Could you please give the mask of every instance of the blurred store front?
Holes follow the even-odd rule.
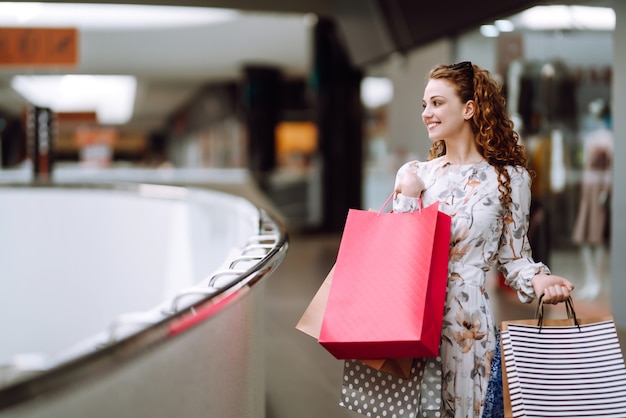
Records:
[[[427,157],[429,141],[420,120],[421,109],[418,105],[425,74],[435,64],[469,60],[491,71],[501,82],[506,93],[509,110],[530,159],[530,165],[534,174],[530,237],[535,257],[553,267],[556,273],[572,278],[578,286],[577,298],[604,302],[608,299],[610,280],[610,248],[613,139],[611,102],[615,15],[612,9],[574,6],[540,6],[460,34],[449,41],[441,41],[438,50],[396,55],[371,69],[369,75],[379,83],[386,80],[391,86],[380,94],[391,95],[384,103],[366,107],[366,158],[365,207],[375,207],[384,201],[398,165],[409,159],[423,159]],[[405,91],[412,88],[409,101]],[[410,78],[415,86],[407,86]],[[412,112],[415,120],[408,121]]]
[[[626,153],[626,143],[618,138],[626,129],[626,49],[618,43],[626,37],[626,3],[619,0],[580,0],[580,5],[540,6],[497,20],[457,28],[473,4],[452,1],[457,9],[442,20],[422,11],[422,3],[379,0],[340,0],[325,2],[268,2],[293,9],[286,13],[255,9],[266,2],[238,1],[247,11],[223,10],[217,27],[206,21],[185,28],[145,29],[147,18],[121,19],[118,11],[114,21],[132,26],[109,32],[101,28],[81,29],[69,44],[72,59],[41,68],[5,66],[0,42],[0,183],[17,183],[47,189],[80,189],[85,182],[97,191],[102,185],[136,183],[160,202],[164,194],[175,193],[173,216],[154,224],[172,227],[154,240],[155,228],[132,235],[152,245],[167,243],[172,252],[140,263],[151,267],[191,248],[206,234],[221,251],[228,248],[218,234],[234,212],[229,199],[210,218],[214,229],[178,208],[179,197],[199,194],[201,206],[219,204],[221,191],[252,202],[254,211],[265,209],[280,228],[265,231],[280,238],[280,261],[287,247],[286,230],[304,240],[340,236],[348,208],[379,209],[392,190],[397,169],[408,159],[427,159],[430,142],[420,117],[425,75],[435,65],[469,60],[491,71],[502,83],[512,119],[527,150],[534,176],[529,236],[536,259],[547,263],[555,273],[571,279],[577,287],[574,297],[582,312],[610,312],[624,331],[626,327],[626,307],[619,299],[626,286],[619,273],[625,269],[626,221],[616,215],[626,207],[626,191],[618,182],[626,173],[618,158]],[[123,47],[135,43],[145,46],[139,55],[145,59],[154,53],[152,66],[141,76],[127,78],[134,101],[114,108],[131,112],[132,123],[107,121],[97,110],[53,109],[55,101],[27,102],[12,86],[13,73],[29,77],[49,73],[101,71],[117,75],[137,64]],[[263,315],[257,311],[266,295],[258,291],[250,309],[241,304],[243,321],[222,327],[228,344],[241,337],[229,331],[235,329],[258,336]],[[87,226],[91,221],[109,234],[108,222],[128,231],[151,218],[132,212],[128,228],[108,215],[129,212],[125,209],[110,210],[93,200],[97,215],[85,210]],[[334,245],[308,257],[294,269],[316,271],[334,258]],[[25,224],[4,205],[6,255],[16,248],[12,232]],[[194,344],[204,360],[214,359],[216,365],[237,367],[242,361],[207,355],[204,345],[220,342],[215,339]],[[237,392],[222,384],[229,395],[197,396],[202,405],[215,399],[231,407],[248,407],[230,400]],[[486,0],[481,11],[512,10],[513,1]],[[162,270],[177,278],[191,267],[191,257]],[[78,98],[96,89],[77,74],[62,80],[79,82]],[[289,280],[289,288],[314,288],[296,273]],[[263,383],[228,370],[224,374],[242,377],[256,394]],[[265,400],[254,399],[254,412],[229,414],[258,417]],[[95,49],[115,50],[115,59],[97,59]],[[255,372],[264,373],[262,359],[248,356]],[[345,6],[325,15],[305,8]],[[189,362],[201,383],[209,373]],[[227,71],[218,64],[218,56],[234,59]],[[119,98],[103,77],[95,84]],[[197,258],[203,260],[213,249],[198,247]],[[283,305],[276,303],[277,318],[287,321]],[[63,234],[46,235],[48,249]],[[274,296],[295,305],[291,292]],[[17,257],[13,277],[25,269]],[[153,381],[169,383],[168,370]],[[204,19],[203,8],[194,9],[194,18]],[[261,356],[250,344],[245,355]],[[28,203],[29,209],[45,208],[44,203]],[[86,252],[83,237],[72,240]],[[432,38],[418,37],[426,26]],[[253,237],[251,246],[264,242],[268,239]],[[123,248],[111,243],[102,252]],[[228,0],[207,2],[228,7]],[[0,41],[5,33],[0,12]],[[132,396],[125,398],[131,403],[145,398]],[[160,366],[174,364],[154,357]],[[237,352],[218,350],[226,358]],[[58,201],[77,208],[63,196]],[[58,226],[55,215],[46,225]],[[30,214],[17,206],[16,214]],[[184,358],[199,358],[196,351]]]
[[[298,15],[305,25],[299,29],[300,50],[310,57],[305,72],[298,72],[279,64],[241,59],[238,78],[211,80],[181,103],[158,130],[142,134],[59,118],[53,165],[60,170],[69,165],[101,168],[222,169],[249,170],[256,186],[273,202],[293,229],[341,231],[347,207],[378,208],[390,193],[396,168],[407,159],[426,159],[429,142],[421,122],[419,105],[425,73],[435,64],[470,60],[492,71],[500,78],[507,94],[510,111],[530,157],[535,177],[531,238],[537,259],[565,265],[583,286],[587,279],[606,280],[609,276],[613,139],[613,71],[615,14],[609,2],[584,2],[592,6],[541,6],[436,39],[416,49],[400,44],[399,52],[367,55],[378,46],[368,42],[374,34],[346,25],[346,20]],[[7,118],[2,125],[2,159],[4,169],[19,167],[27,158],[26,131]],[[593,283],[587,289],[591,299],[598,291]]]

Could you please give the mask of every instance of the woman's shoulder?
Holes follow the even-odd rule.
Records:
[[[510,179],[512,183],[519,182],[531,182],[531,175],[528,169],[523,166],[517,165],[507,165],[505,167],[509,175]]]
[[[509,174],[509,175],[513,175],[530,176],[529,170],[525,167],[520,165],[507,165],[505,167]]]
[[[411,160],[406,162],[400,167],[399,171],[403,171],[409,169],[417,170],[430,167],[436,166],[441,164],[443,156],[429,160],[422,161],[420,160]]]

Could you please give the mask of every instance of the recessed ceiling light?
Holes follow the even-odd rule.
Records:
[[[73,27],[85,30],[109,29],[127,29],[132,30],[213,24],[235,19],[239,14],[237,10],[201,7],[163,6],[119,4],[56,3],[16,2],[0,2],[0,27]]]
[[[519,14],[520,20],[524,27],[533,30],[615,30],[615,13],[613,9],[604,7],[576,6],[553,5],[551,6],[536,6]]]
[[[134,76],[118,75],[45,75],[29,76],[19,75],[13,77],[11,82],[12,88],[25,98],[31,104],[52,109],[55,112],[74,112],[95,111],[100,124],[122,124],[129,121],[133,112],[136,87],[136,80]]]
[[[480,32],[483,36],[488,37],[498,37],[500,33],[499,29],[494,25],[482,25],[480,28]]]
[[[510,32],[514,31],[515,27],[512,21],[503,19],[499,20],[496,20],[495,23],[496,28],[501,32]]]

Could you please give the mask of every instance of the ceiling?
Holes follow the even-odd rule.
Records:
[[[280,67],[286,75],[307,75],[311,60],[311,15],[331,16],[337,20],[349,52],[356,65],[365,66],[395,51],[407,51],[436,39],[476,27],[482,23],[513,14],[531,6],[556,2],[536,0],[483,0],[478,8],[474,2],[461,1],[431,2],[400,0],[185,0],[179,1],[135,1],[129,3],[140,4],[235,8],[242,12],[238,19],[210,25],[159,29],[80,29],[79,65],[69,72],[88,74],[127,74],[137,76],[138,83],[133,117],[125,128],[147,132],[160,127],[169,115],[182,106],[204,85],[212,81],[239,79],[244,65],[257,64]],[[0,68],[0,110],[19,116],[25,104],[25,100],[11,89],[10,80],[14,74],[56,74],[67,69]],[[589,3],[561,1],[557,3]],[[94,0],[90,3],[108,3]]]

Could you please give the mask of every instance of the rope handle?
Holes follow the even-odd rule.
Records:
[[[541,295],[538,301],[535,316],[537,320],[537,325],[540,333],[543,326],[544,310],[543,294]],[[573,305],[573,301],[570,296],[565,302],[566,311],[567,315],[567,319],[572,319],[577,327],[581,331],[579,323]]]

